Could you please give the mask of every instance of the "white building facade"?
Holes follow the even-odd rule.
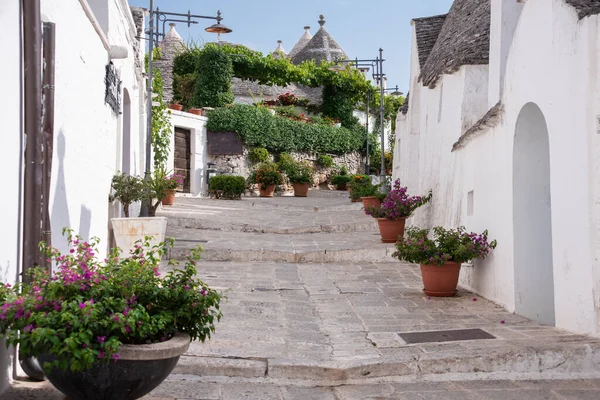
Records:
[[[600,205],[600,98],[599,71],[600,39],[598,2],[585,0],[456,0],[447,16],[414,19],[409,106],[398,116],[393,174],[417,194],[433,189],[433,202],[415,214],[409,223],[423,227],[464,225],[469,230],[480,232],[486,229],[499,244],[488,259],[462,268],[461,284],[519,314],[542,323],[582,333],[600,335]]]
[[[131,10],[126,0],[40,0],[40,12],[38,16],[42,23],[53,23],[55,42],[54,60],[53,149],[49,203],[52,245],[64,251],[67,244],[61,232],[64,227],[71,228],[85,238],[95,236],[100,238],[102,247],[99,252],[105,253],[110,243],[109,226],[110,217],[118,216],[119,210],[108,203],[112,176],[119,170],[135,174],[143,174],[145,162],[145,76],[143,66],[143,40],[137,39],[143,35],[144,13],[142,9]],[[3,62],[0,82],[6,94],[0,100],[0,113],[3,126],[0,159],[5,178],[5,187],[10,196],[4,196],[0,202],[4,215],[2,232],[0,236],[0,280],[11,284],[19,280],[23,267],[23,241],[24,153],[26,138],[24,115],[28,95],[25,89],[25,54],[23,43],[26,27],[23,22],[24,15],[31,12],[32,1],[6,0],[0,6],[0,23],[5,29],[4,37],[9,40],[0,41]],[[3,344],[0,351],[0,394],[16,370],[11,358],[13,352],[4,350]],[[118,84],[108,85],[110,92],[120,99],[120,106],[106,101],[107,88],[106,79],[109,68],[115,73]],[[42,96],[41,88],[34,96]]]

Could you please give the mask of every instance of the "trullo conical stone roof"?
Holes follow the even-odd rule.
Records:
[[[320,28],[310,41],[305,45],[303,49],[294,56],[291,57],[292,62],[296,65],[308,60],[314,60],[318,64],[324,60],[329,62],[334,61],[337,59],[347,58],[346,53],[324,28],[325,23],[324,16],[320,14],[320,21],[319,19]]]

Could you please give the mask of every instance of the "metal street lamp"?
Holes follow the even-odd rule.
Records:
[[[383,72],[383,49],[379,48],[379,57],[373,60],[359,60],[358,58],[354,60],[336,60],[336,64],[332,65],[328,70],[337,72],[346,69],[338,64],[345,63],[352,63],[362,72],[368,71],[368,67],[374,68],[372,76],[374,81],[380,84],[380,108],[381,134],[381,160],[380,181],[382,184],[380,188],[381,193],[387,193],[386,177],[385,172],[385,134],[384,109],[385,91],[390,90],[395,90],[392,95],[397,96],[402,95],[397,86],[393,89],[384,89],[384,83],[385,75]],[[367,156],[365,168],[366,175],[370,172],[369,159],[368,127],[369,113],[369,107],[371,92],[370,89],[367,93],[367,122],[366,126],[367,132]]]
[[[151,173],[151,157],[152,149],[151,145],[152,139],[152,111],[153,101],[152,97],[153,91],[153,54],[155,42],[159,41],[161,33],[155,30],[155,17],[160,21],[164,23],[169,16],[182,17],[188,17],[182,22],[188,22],[188,27],[192,24],[197,24],[191,19],[212,19],[218,22],[206,28],[205,31],[211,33],[217,33],[220,41],[220,33],[231,33],[233,30],[220,23],[223,19],[219,10],[216,17],[197,15],[192,15],[189,9],[187,14],[166,12],[160,11],[158,7],[154,11],[154,0],[150,0],[150,8],[149,29],[146,33],[149,35],[148,58],[148,74],[147,95],[148,99],[147,110],[146,154],[145,173],[145,178],[148,179]],[[142,205],[141,216],[147,216],[147,205]],[[162,35],[164,37],[164,27]]]

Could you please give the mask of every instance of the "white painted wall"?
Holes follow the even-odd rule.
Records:
[[[524,6],[524,2],[497,0],[491,0],[491,13],[490,52],[490,63],[489,68],[490,72],[488,106],[490,108],[496,104],[502,97],[506,70],[506,66],[515,31],[518,23],[521,12]]]
[[[167,169],[170,170],[174,168],[174,131],[175,127],[191,130],[191,139],[190,144],[192,152],[190,162],[190,194],[194,196],[202,196],[207,195],[208,189],[206,179],[206,173],[208,159],[207,144],[207,134],[206,125],[208,118],[181,111],[170,110],[172,130],[169,157],[167,163]]]
[[[62,227],[70,227],[85,237],[98,236],[104,245],[108,245],[109,216],[117,216],[117,208],[109,206],[107,199],[113,174],[122,168],[122,115],[116,115],[104,101],[105,89],[104,79],[106,64],[110,61],[104,45],[78,0],[45,0],[42,4],[42,19],[56,23],[56,80],[55,103],[55,150],[54,154],[51,199],[51,219],[53,231],[52,241],[55,246],[64,249],[66,244],[61,234]],[[126,46],[129,50],[128,58],[113,61],[122,81],[122,87],[129,92],[131,106],[130,171],[134,174],[143,172],[144,153],[141,128],[138,117],[143,86],[135,70],[132,49],[132,37],[133,21],[123,8],[120,1],[112,0],[108,2],[109,23],[108,42],[112,45]]]
[[[20,37],[20,0],[6,0],[0,7],[0,24],[3,28],[3,37],[12,40],[0,40],[0,52],[3,56],[3,65],[0,77],[0,85],[6,95],[0,97],[0,119],[2,123],[0,154],[0,163],[7,195],[0,197],[0,210],[2,210],[2,224],[3,228],[0,232],[0,282],[15,284],[20,266],[20,256],[19,252],[20,244],[19,226],[20,216],[18,199],[22,192],[20,185],[20,155],[19,151],[21,138],[21,107],[23,103],[21,95]],[[0,340],[0,394],[7,388],[12,373],[10,355],[12,351],[6,349],[4,342]]]
[[[498,240],[498,247],[486,261],[476,261],[474,268],[462,268],[461,284],[504,306],[511,311],[515,311],[515,285],[513,235],[513,147],[517,117],[525,104],[532,102],[540,108],[547,122],[549,138],[554,287],[556,326],[578,332],[600,334],[599,324],[600,302],[598,256],[600,240],[596,221],[600,221],[600,168],[596,167],[600,153],[600,143],[595,125],[595,116],[600,113],[597,58],[599,33],[597,15],[579,21],[574,9],[561,0],[528,0],[522,9],[507,59],[503,93],[505,112],[499,124],[473,138],[464,148],[451,152],[452,144],[462,132],[465,109],[456,106],[465,104],[465,89],[473,82],[464,66],[453,75],[444,75],[435,89],[422,88],[420,105],[419,193],[429,186],[433,188],[434,199],[431,205],[419,210],[411,222],[428,227],[438,225],[452,227],[461,224],[474,231],[489,229],[490,237]],[[473,196],[473,215],[466,214],[468,192]],[[408,163],[400,160],[400,178],[409,174]],[[496,64],[490,74],[500,70]],[[490,75],[490,94],[494,89]],[[413,130],[412,126],[403,128],[404,132]]]

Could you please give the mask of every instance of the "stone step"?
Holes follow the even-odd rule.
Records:
[[[208,261],[248,261],[300,263],[370,263],[393,262],[391,256],[394,251],[394,244],[382,244],[379,232],[341,233],[310,233],[294,235],[284,235],[273,233],[260,233],[238,232],[179,228],[170,226],[166,236],[175,238],[175,247],[169,252],[168,259],[183,259],[191,248],[201,245],[204,249],[202,259]]]
[[[316,224],[300,226],[293,226],[283,227],[276,224],[254,224],[234,222],[227,222],[205,219],[173,216],[169,216],[168,222],[169,226],[175,228],[196,229],[212,231],[225,231],[234,232],[257,233],[292,234],[323,233],[347,233],[370,232],[379,232],[377,224],[374,220],[370,220],[360,223],[321,224]]]
[[[384,246],[380,246],[372,248],[333,250],[300,251],[290,250],[250,249],[246,250],[224,249],[215,249],[210,247],[210,244],[204,244],[200,243],[204,248],[202,255],[202,260],[207,261],[237,261],[260,262],[301,263],[384,263],[393,261],[391,256],[394,251],[394,247]],[[189,251],[189,247],[177,246],[169,252],[168,259],[183,259]]]
[[[479,379],[600,379],[600,341],[588,344],[582,343],[556,348],[549,346],[530,346],[514,348],[481,349],[467,353],[435,353],[416,356],[401,356],[385,360],[361,360],[340,362],[280,359],[201,357],[189,355],[182,356],[173,373],[203,377],[236,378],[251,378],[269,381],[302,383],[304,381],[317,386],[333,386],[373,381],[392,381],[400,379],[415,380],[437,380],[442,374],[445,381],[457,381]]]

